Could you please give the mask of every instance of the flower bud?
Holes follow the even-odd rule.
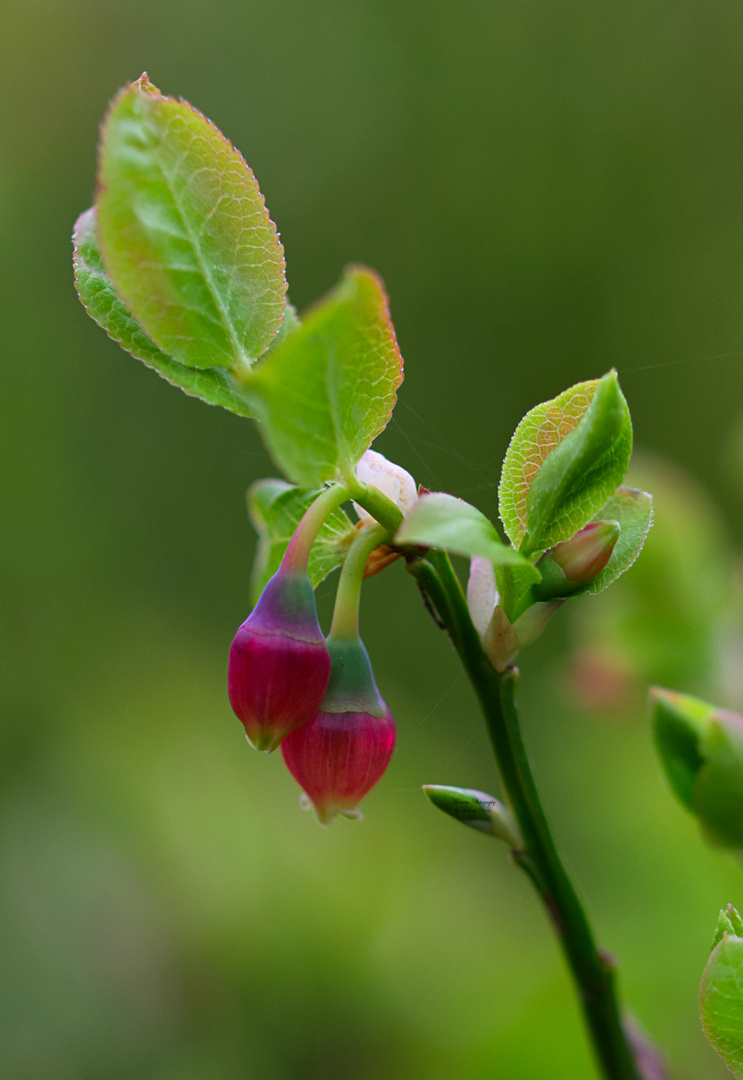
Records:
[[[404,515],[408,514],[418,497],[418,489],[413,477],[403,468],[376,451],[369,449],[364,454],[356,466],[355,473],[359,480],[376,488],[397,505]],[[354,503],[354,507],[362,522],[367,525],[374,522],[374,518],[362,507]]]
[[[540,600],[561,596],[567,596],[593,581],[609,562],[622,529],[617,521],[600,521],[589,523],[568,540],[557,544],[543,555],[537,565],[542,574],[542,581],[537,588]]]
[[[493,612],[482,639],[485,653],[496,671],[503,672],[514,659],[519,649],[519,643],[514,625],[510,622],[503,609],[498,604]]]
[[[308,724],[290,733],[281,744],[282,755],[289,771],[301,786],[321,823],[328,824],[336,813],[353,818],[360,818],[359,802],[379,780],[388,766],[394,747],[396,730],[394,720],[376,688],[366,650],[359,639],[328,642],[332,658],[331,679],[321,709]]]
[[[672,790],[682,804],[696,816],[707,839],[715,845],[743,850],[743,717],[684,694],[656,687],[651,689],[650,697],[656,746]]]
[[[509,809],[499,800],[481,791],[444,785],[423,785],[423,790],[431,802],[438,808],[463,824],[501,840],[517,851],[523,850],[523,839],[518,825]]]
[[[554,614],[565,603],[564,598],[545,602],[532,603],[512,624],[500,605],[496,605],[482,639],[485,653],[496,671],[503,672],[512,663],[520,649],[533,643],[539,637]]]
[[[317,619],[314,593],[306,573],[280,570],[268,582],[253,612],[238,630],[231,646],[228,673],[228,693],[233,710],[245,727],[247,738],[256,749],[273,751],[288,733],[308,723],[316,714],[327,688],[331,664],[327,647]]]
[[[728,904],[726,909],[720,911],[712,942],[710,947],[711,952],[723,938],[725,934],[738,937],[743,939],[743,920],[732,904]]]

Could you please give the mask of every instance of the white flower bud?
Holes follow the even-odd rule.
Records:
[[[364,454],[356,466],[355,472],[359,480],[377,489],[398,506],[404,516],[408,514],[418,497],[418,489],[413,477],[402,467],[386,459],[382,454],[369,449]],[[355,503],[354,508],[364,524],[373,524],[375,519],[362,507]]]

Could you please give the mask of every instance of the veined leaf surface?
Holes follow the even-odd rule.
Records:
[[[542,550],[570,537],[593,518],[620,483],[628,466],[632,443],[632,432],[628,409],[613,371],[601,379],[578,384],[557,397],[532,409],[519,424],[509,446],[504,462],[499,490],[500,513],[507,533],[513,544],[526,553]]]
[[[303,315],[303,324],[273,348],[246,380],[246,391],[260,420],[264,439],[275,461],[290,481],[304,488],[317,487],[329,480],[353,480],[356,463],[388,422],[403,375],[402,362],[381,281],[370,269],[352,266],[335,289]]]
[[[710,1043],[736,1078],[743,1079],[743,937],[726,929],[740,927],[740,919],[734,909],[728,908],[732,915],[722,912],[715,938],[715,943],[704,971],[700,988],[700,1010],[704,1031]]]
[[[540,581],[540,573],[532,563],[517,551],[501,541],[493,525],[481,511],[463,500],[446,493],[430,493],[420,497],[404,521],[395,538],[396,543],[404,545],[421,545],[440,548],[454,554],[487,558],[497,567],[516,567],[527,583]]]
[[[134,318],[119,297],[103,265],[96,231],[95,208],[90,208],[79,217],[74,230],[74,256],[75,282],[79,297],[88,313],[109,336],[132,355],[159,373],[162,377],[188,394],[211,404],[221,406],[244,417],[253,417],[253,412],[241,386],[226,368],[191,368],[179,363],[159,349]]]
[[[241,377],[253,361],[270,346],[282,322],[286,290],[283,250],[254,177],[241,155],[215,126],[186,102],[163,96],[144,75],[119,94],[110,107],[102,128],[97,205],[99,235],[104,262],[119,297],[158,348],[184,366],[199,368],[224,367]]]

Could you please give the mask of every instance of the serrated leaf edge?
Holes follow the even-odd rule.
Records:
[[[83,298],[79,281],[80,263],[78,241],[78,226],[83,217],[91,212],[95,215],[95,205],[82,212],[75,221],[72,234],[73,246],[73,278],[78,299],[92,321],[105,332],[108,338],[116,344],[125,352],[142,363],[170,385],[192,398],[198,400],[211,407],[220,408],[235,415],[253,419],[251,414],[238,412],[221,403],[208,400],[196,392],[175,381],[138,351],[130,349],[107,327],[102,324],[91,311],[89,306]],[[222,379],[228,378],[234,381],[236,392],[242,392],[242,386],[227,369],[218,367],[197,369],[188,367],[182,364],[157,346],[119,295],[113,282],[104,264],[104,269],[117,298],[142,333],[157,351],[169,362],[188,372],[196,374],[214,372]],[[102,249],[99,240],[99,249],[103,260]]]

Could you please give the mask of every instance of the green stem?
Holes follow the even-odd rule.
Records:
[[[379,545],[389,539],[389,534],[383,526],[376,525],[362,530],[354,540],[350,547],[342,566],[330,632],[328,640],[352,639],[358,637],[358,616],[360,597],[364,571],[369,554]]]
[[[380,491],[371,485],[361,482],[356,478],[350,488],[350,496],[393,535],[397,532],[403,521],[403,514],[397,505]]]
[[[521,734],[515,699],[517,672],[513,667],[500,674],[490,665],[468,611],[462,588],[445,553],[431,550],[426,558],[412,559],[408,565],[448,631],[479,700],[483,712],[505,794],[524,837],[524,850],[512,853],[515,862],[527,873],[542,897],[554,925],[579,994],[581,1007],[598,1061],[607,1080],[643,1080],[622,1024],[612,960],[597,947],[587,917],[559,856],[542,807]]]
[[[282,563],[282,570],[290,572],[306,572],[311,550],[320,529],[331,513],[351,497],[348,490],[341,484],[332,484],[321,492],[304,513],[287,548]]]

